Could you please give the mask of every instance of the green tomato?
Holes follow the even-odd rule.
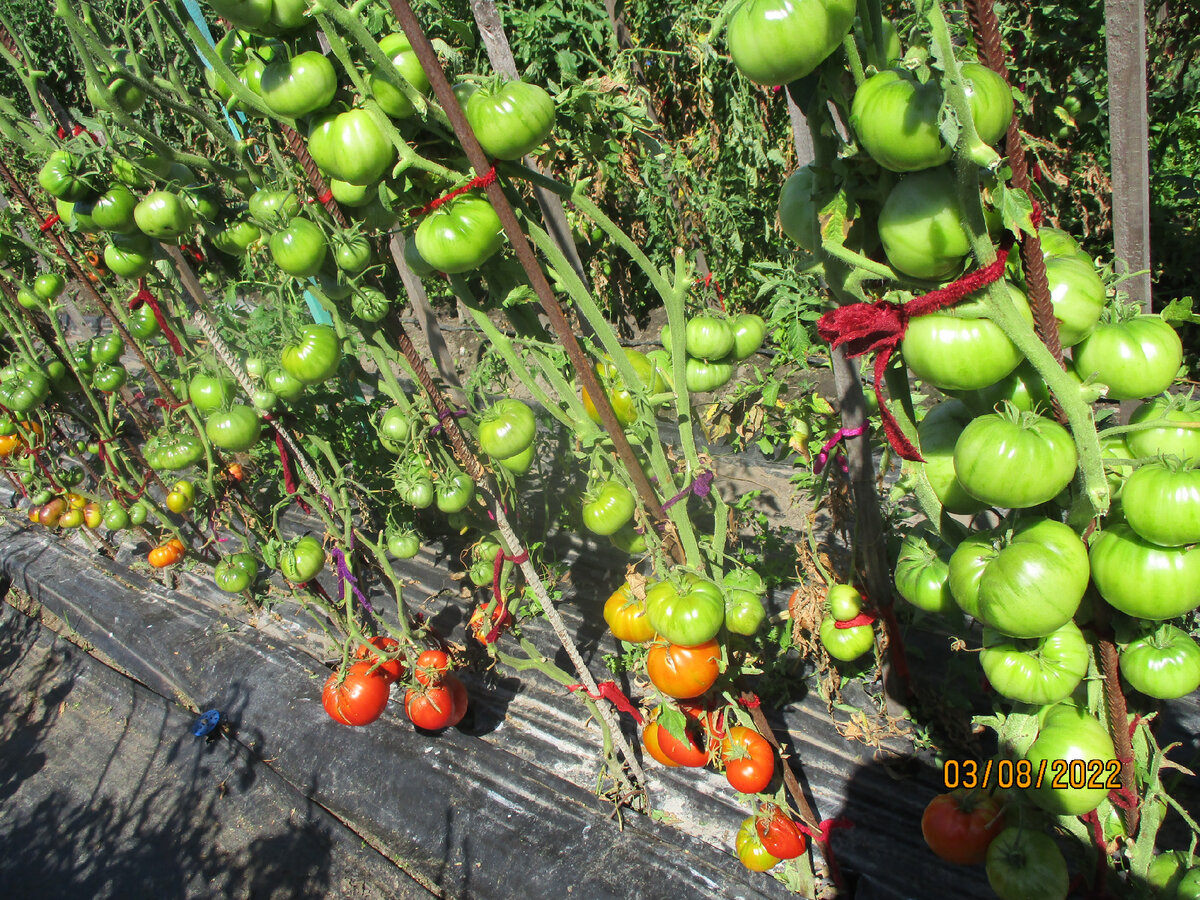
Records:
[[[327,252],[327,245],[324,233],[319,226],[307,218],[295,217],[288,226],[272,235],[269,241],[269,248],[273,259],[282,270],[298,278],[307,278],[316,275],[320,270],[325,260]]]
[[[1154,620],[1172,619],[1190,611],[1200,604],[1200,547],[1161,547],[1144,540],[1126,525],[1116,525],[1105,529],[1093,541],[1089,553],[1092,579],[1101,596],[1117,609],[1135,617]]]
[[[707,588],[701,583],[690,585],[682,594],[667,580],[651,586],[646,593],[646,605],[649,622],[656,632],[672,644],[689,647],[697,646],[715,638],[724,622],[725,611],[724,602],[719,591]]]
[[[55,273],[43,273],[36,277],[32,286],[33,293],[40,299],[46,301],[57,299],[65,290],[66,282],[62,275]]]
[[[958,198],[954,176],[948,169],[940,167],[907,175],[891,190],[882,207],[878,221],[879,236],[889,263],[900,272],[921,279],[938,280],[956,274],[970,250],[969,238],[962,224],[964,218]]]
[[[648,551],[648,544],[643,534],[638,533],[633,525],[626,525],[610,536],[610,541],[616,548],[629,555],[639,555]]]
[[[1164,396],[1149,401],[1139,406],[1130,417],[1130,425],[1142,425],[1161,419],[1165,420],[1162,426],[1125,433],[1125,439],[1132,458],[1142,458],[1161,455],[1175,457],[1181,461],[1189,463],[1200,463],[1200,427],[1195,423],[1200,422],[1200,402],[1184,400],[1181,406],[1173,409],[1169,407],[1169,398]]]
[[[637,420],[637,406],[633,394],[627,387],[614,362],[607,356],[595,365],[596,377],[603,388],[618,422],[624,427]],[[665,392],[666,386],[654,364],[647,355],[626,347],[624,353],[641,386],[651,394]],[[586,412],[593,421],[600,423],[601,419],[586,388],[580,394]]]
[[[289,191],[258,190],[248,198],[248,212],[251,219],[260,225],[272,228],[279,228],[285,226],[300,212],[301,204],[296,194]]]
[[[686,352],[693,358],[708,360],[717,360],[729,356],[734,348],[733,330],[725,319],[710,315],[703,314],[692,317],[686,324],[685,337]]]
[[[1087,550],[1077,535],[1065,524],[1048,519],[1034,519],[1015,527],[1007,526],[970,535],[961,541],[949,561],[949,585],[955,600],[964,611],[981,622],[1010,637],[1033,638],[1048,635],[1065,625],[1075,615],[1088,583]]]
[[[933,549],[927,541],[915,534],[910,534],[904,539],[895,569],[895,582],[898,593],[908,602],[922,610],[941,615],[956,615],[959,610],[949,586],[949,573],[948,554],[944,556]]]
[[[210,5],[217,14],[239,28],[251,31],[257,31],[269,24],[273,0],[210,0]]]
[[[257,574],[258,565],[257,560],[251,553],[240,553],[223,558],[216,566],[214,572],[214,579],[216,584],[221,590],[231,593],[241,593],[249,588]]]
[[[697,393],[715,391],[729,382],[732,378],[736,367],[733,358],[707,360],[690,357],[686,361],[685,378],[687,390],[691,393]]]
[[[281,364],[284,370],[295,379],[305,385],[317,384],[326,380],[336,373],[341,360],[341,350],[336,331],[331,326],[314,324],[305,326],[300,330],[298,342],[286,346],[281,353]],[[289,399],[286,391],[287,385],[271,382],[269,377],[269,388],[282,398]]]
[[[1061,345],[1065,348],[1078,344],[1095,330],[1105,303],[1105,288],[1093,266],[1073,257],[1053,257],[1046,260],[1045,264],[1051,299],[1058,324]]]
[[[988,505],[1016,509],[1028,508],[1049,501],[1059,494],[1073,479],[1078,459],[1074,441],[1065,428],[1051,419],[1031,413],[996,413],[974,419],[963,431],[955,445],[954,465],[957,478],[965,490]]]
[[[103,254],[106,267],[119,277],[132,279],[144,276],[151,268],[154,253],[151,241],[145,234],[139,232],[130,235],[117,234],[113,235]]]
[[[511,472],[518,475],[523,475],[529,471],[534,460],[535,454],[535,448],[532,443],[529,447],[514,456],[501,458],[497,459],[497,463],[502,467]]]
[[[1176,890],[1176,900],[1200,900],[1200,867],[1196,867],[1189,870],[1183,874]]]
[[[237,394],[237,385],[231,377],[198,374],[193,376],[188,385],[188,397],[197,410],[205,413],[215,411],[232,403]]]
[[[735,568],[723,575],[722,582],[727,588],[749,592],[758,597],[763,597],[766,593],[766,587],[761,575],[751,568]]]
[[[128,512],[131,524],[135,526],[140,526],[145,523],[149,513],[149,506],[140,499],[129,507]]]
[[[759,596],[751,591],[733,588],[727,591],[725,598],[725,625],[730,632],[747,636],[752,636],[757,633],[766,617],[766,610]]]
[[[313,579],[325,566],[325,551],[320,541],[311,535],[307,535],[286,544],[280,553],[278,560],[280,572],[288,581],[297,584],[303,584]]]
[[[1073,351],[1073,367],[1082,380],[1091,377],[1108,387],[1107,398],[1117,400],[1133,400],[1162,393],[1172,384],[1182,362],[1182,343],[1174,329],[1158,315],[1140,315],[1124,321],[1100,324]]]
[[[1003,831],[992,841],[987,850],[986,871],[989,884],[1000,900],[1028,900],[1035,897],[1039,900],[1065,900],[1069,890],[1069,873],[1065,859],[1052,838],[1045,834],[1022,827],[1010,827]]]
[[[214,246],[222,252],[232,256],[244,256],[254,244],[261,239],[262,231],[257,225],[246,219],[240,219],[229,223],[211,235],[211,240]]]
[[[134,212],[135,223],[140,231],[150,237],[164,242],[177,243],[179,238],[194,224],[192,213],[179,194],[164,190],[157,190],[146,195],[136,206]]]
[[[888,69],[873,75],[856,89],[849,119],[863,149],[882,167],[894,172],[914,172],[942,165],[950,159],[951,149],[944,141],[938,127],[943,98],[940,86],[935,79],[922,84],[913,73],[903,69]]]
[[[280,58],[267,65],[261,76],[260,93],[265,103],[275,115],[293,119],[303,117],[322,109],[331,102],[337,90],[337,75],[331,62],[318,51],[310,50],[289,58]]]
[[[26,309],[33,310],[40,310],[45,308],[45,302],[40,298],[29,288],[25,287],[20,287],[17,292],[17,300],[20,306]]]
[[[127,382],[128,373],[124,366],[118,363],[102,363],[97,365],[92,375],[91,382],[95,389],[105,393],[111,393],[120,389]]]
[[[414,557],[419,553],[421,545],[419,536],[413,531],[408,529],[396,529],[388,533],[386,540],[389,554],[396,558],[403,559],[409,559]]]
[[[236,404],[227,410],[212,413],[207,417],[205,429],[209,439],[214,445],[223,449],[238,452],[247,450],[258,442],[261,432],[261,422],[259,416],[251,407]]]
[[[139,340],[146,340],[161,333],[161,328],[152,308],[148,304],[144,304],[129,313],[129,330],[133,337]]]
[[[132,191],[122,183],[116,182],[92,204],[90,215],[96,226],[105,231],[121,233],[134,233],[137,229],[134,213],[138,200]]]
[[[430,83],[406,36],[402,32],[385,35],[379,42],[380,49],[390,57],[396,74],[423,95],[430,91]],[[387,80],[386,76],[377,69],[369,79],[370,91],[385,113],[394,118],[400,119],[407,118],[415,113],[415,107],[407,95]]]
[[[1014,102],[1012,90],[1001,76],[986,66],[976,63],[966,63],[961,68],[965,89],[978,135],[986,144],[993,145],[1005,136],[1014,113]]]
[[[379,181],[395,162],[396,150],[367,111],[359,108],[344,112],[327,114],[316,119],[309,130],[308,148],[311,155],[321,169],[336,179],[356,185],[368,185]]]
[[[991,686],[999,695],[1018,702],[1039,705],[1056,703],[1069,697],[1087,673],[1089,658],[1088,648],[1082,633],[1073,621],[1068,620],[1063,626],[1047,635],[1031,639],[1012,638],[990,628],[984,628],[981,664]]]
[[[93,339],[90,348],[90,358],[93,364],[116,363],[126,349],[121,336],[116,332],[111,332],[101,337]]]
[[[1114,770],[1111,764],[1116,757],[1112,741],[1106,728],[1086,711],[1068,706],[1059,706],[1050,711],[1037,737],[1025,755],[1034,772],[1039,772],[1044,761],[1046,765],[1040,785],[1029,787],[1028,793],[1039,806],[1054,815],[1082,815],[1094,810],[1109,793],[1108,785]]]
[[[378,185],[373,183],[365,185],[355,185],[336,179],[329,179],[329,188],[335,200],[342,206],[356,208],[368,205],[378,197]]]
[[[454,198],[426,215],[417,229],[414,240],[421,257],[436,270],[449,274],[463,273],[476,269],[499,250],[503,242],[503,232],[499,218],[490,203],[482,197],[468,193]]]
[[[204,447],[197,435],[189,431],[181,434],[161,433],[146,442],[143,452],[148,464],[155,469],[179,470],[187,468],[204,457]]]
[[[954,465],[954,448],[965,427],[974,419],[959,400],[948,400],[941,403],[931,409],[918,425],[918,435],[921,453],[924,459],[922,467],[932,489],[946,511],[955,514],[974,514],[984,508],[984,503],[967,492],[957,478]]]
[[[783,85],[808,75],[840,45],[852,26],[856,9],[855,0],[745,0],[735,11],[726,28],[726,42],[736,67],[748,79],[762,85]]]
[[[93,191],[89,181],[80,175],[81,161],[67,150],[55,150],[50,156],[39,172],[38,183],[46,192],[59,199],[72,202],[84,199]]]
[[[874,646],[874,633],[871,625],[859,625],[848,628],[838,628],[836,620],[831,615],[825,617],[820,625],[819,636],[822,644],[832,658],[845,662],[851,662],[860,658]]]
[[[851,620],[858,616],[862,610],[862,597],[859,591],[850,585],[838,583],[831,586],[827,593],[827,606],[829,614],[838,622],[843,622]]]
[[[814,173],[810,164],[796,170],[786,179],[780,193],[778,213],[783,232],[802,249],[813,253],[821,243],[820,224],[818,218],[818,207],[814,200]]]
[[[485,453],[494,458],[501,460],[516,456],[532,446],[536,430],[536,420],[532,409],[520,400],[505,397],[493,405],[480,417],[478,441]]]
[[[407,441],[413,432],[413,426],[405,410],[397,406],[389,408],[381,418],[378,430],[381,439],[397,444],[401,444]],[[386,448],[391,450],[390,446]]]
[[[432,505],[435,495],[435,489],[432,481],[425,473],[403,477],[396,482],[397,494],[401,501],[417,509],[424,509]]]
[[[1120,671],[1130,685],[1147,696],[1162,700],[1174,699],[1188,695],[1200,687],[1200,649],[1190,635],[1181,629],[1169,624],[1161,624],[1152,631],[1126,645],[1120,653]]]
[[[0,370],[0,405],[17,414],[25,414],[43,403],[49,393],[50,386],[48,378],[34,367],[17,365]]]
[[[583,508],[583,523],[593,533],[604,536],[612,535],[631,521],[635,510],[635,498],[626,486],[616,481],[606,481],[586,493]]]
[[[766,325],[762,317],[755,314],[743,313],[736,316],[730,324],[734,339],[733,358],[738,361],[742,361],[753,355],[762,345],[766,332]]]
[[[373,255],[370,244],[366,237],[360,234],[335,235],[334,242],[334,261],[339,269],[352,274],[360,272],[370,264]]]
[[[109,530],[114,532],[128,529],[132,523],[130,514],[115,501],[111,501],[106,506],[104,510],[103,521],[104,526]]]
[[[1177,547],[1200,542],[1200,468],[1194,463],[1187,466],[1157,461],[1139,467],[1125,480],[1122,490],[1122,506],[1127,523],[1141,538],[1160,546]]]
[[[999,326],[989,320],[983,300],[967,299],[954,307],[912,319],[900,345],[904,360],[916,377],[937,388],[949,391],[967,391],[987,388],[1010,374],[1024,358]],[[1032,325],[1033,317],[1025,295],[1007,282],[1009,296],[1017,312]]]
[[[277,368],[269,371],[266,377],[266,382],[269,390],[276,398],[289,402],[296,399],[304,393],[304,383],[282,368]]]
[[[370,323],[378,322],[385,318],[390,308],[390,304],[386,294],[376,288],[366,285],[359,285],[353,292],[351,296],[351,312],[357,318]]]
[[[475,495],[475,485],[471,478],[461,471],[455,471],[450,477],[440,480],[436,489],[436,503],[439,510],[445,513],[454,513],[459,512],[466,508]]]
[[[464,113],[483,150],[491,157],[503,160],[517,160],[531,152],[547,140],[554,126],[555,110],[553,98],[541,87],[517,79],[493,86],[484,86],[472,93],[465,106]]]
[[[251,402],[254,408],[262,412],[268,412],[274,409],[278,402],[278,397],[271,391],[259,389],[254,391],[251,397]]]

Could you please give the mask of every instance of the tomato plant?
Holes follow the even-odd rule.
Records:
[[[681,592],[669,581],[662,581],[647,589],[646,604],[650,625],[669,643],[686,647],[697,647],[711,642],[719,632],[724,620],[724,602],[720,591],[710,582],[693,582]]]
[[[1182,362],[1182,343],[1174,329],[1159,316],[1139,315],[1097,325],[1092,334],[1079,343],[1073,354],[1073,368],[1081,378],[1091,377],[1108,387],[1107,395],[1110,399],[1123,400],[1138,399],[1161,393],[1171,385]]]
[[[906,175],[889,193],[879,214],[878,231],[887,259],[894,268],[915,278],[938,280],[955,274],[960,268],[970,249],[969,239],[962,225],[963,216],[953,176],[946,168],[934,168]],[[909,325],[919,323],[923,317],[919,317]]]
[[[318,51],[309,50],[290,57],[282,57],[273,61],[263,70],[258,91],[263,100],[275,115],[293,119],[306,116],[323,108],[331,102],[337,89],[337,77],[331,62]]]
[[[1121,497],[1121,508],[1129,525],[1138,536],[1160,546],[1177,547],[1200,542],[1200,466],[1157,461],[1139,467],[1124,481]]]
[[[826,616],[821,622],[819,636],[822,644],[832,658],[845,662],[851,662],[863,656],[874,646],[874,633],[871,625],[858,625],[847,628],[837,628],[837,621],[833,616]]]
[[[180,237],[190,229],[194,223],[191,211],[179,194],[164,189],[148,193],[134,208],[134,218],[137,228],[146,235],[164,242],[176,243]]]
[[[210,414],[206,422],[206,433],[209,439],[214,445],[223,449],[237,452],[247,450],[258,442],[261,432],[261,424],[258,413],[250,407],[242,405],[235,405],[226,410]]]
[[[278,562],[280,571],[289,582],[300,584],[310,581],[325,567],[325,551],[320,541],[312,536],[306,535],[288,543],[280,552]]]
[[[333,376],[336,372],[341,359],[340,343],[336,332],[331,326],[315,324],[305,326],[299,330],[298,341],[285,347],[281,353],[280,361],[285,372],[302,385],[317,384]],[[268,386],[282,399],[291,399],[299,393],[290,389],[286,382],[268,375]]]
[[[430,83],[406,36],[402,33],[391,33],[380,39],[379,44],[381,50],[390,58],[396,73],[422,94],[429,92]],[[400,119],[407,118],[415,113],[415,107],[406,94],[387,81],[385,76],[377,70],[371,76],[369,82],[370,90],[385,113],[394,118]]]
[[[375,183],[390,169],[396,158],[396,150],[368,112],[360,109],[329,113],[314,119],[309,131],[307,149],[321,169],[335,178],[353,185],[369,185]]]
[[[632,519],[635,508],[635,502],[632,492],[618,481],[606,481],[596,486],[585,495],[583,509],[583,524],[595,534],[606,536],[613,534]]]
[[[514,457],[531,447],[536,430],[536,421],[532,409],[522,401],[505,397],[494,404],[480,417],[478,438],[481,448],[490,456],[499,460]]]
[[[894,172],[907,172],[923,170],[944,164],[950,159],[951,149],[943,140],[938,127],[938,116],[943,100],[942,91],[936,79],[921,83],[913,73],[903,69],[888,69],[875,74],[858,87],[854,95],[849,121],[863,148],[879,165]]]
[[[286,227],[272,235],[269,241],[269,247],[272,257],[278,266],[286,272],[298,278],[306,278],[316,275],[320,270],[326,258],[328,250],[326,238],[320,227],[308,219],[297,216]]]
[[[1045,774],[1040,783],[1030,787],[1027,792],[1040,807],[1055,815],[1082,815],[1094,809],[1108,794],[1110,781],[1114,770],[1111,764],[1116,758],[1113,743],[1106,728],[1086,710],[1060,704],[1048,713],[1036,739],[1025,755],[1035,772],[1046,762]]]

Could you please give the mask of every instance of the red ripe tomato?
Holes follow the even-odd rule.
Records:
[[[650,722],[644,727],[642,735],[642,742],[648,753],[661,764],[668,767],[677,767],[681,765],[672,759],[662,750],[659,739],[660,727],[657,722]]]
[[[443,681],[450,668],[450,662],[448,654],[444,651],[439,649],[430,649],[422,652],[417,658],[414,674],[418,683],[423,686],[438,685]]]
[[[362,661],[353,664],[340,680],[337,673],[332,674],[325,684],[322,696],[322,702],[327,713],[335,721],[345,725],[358,726],[366,725],[378,719],[386,706],[390,693],[390,684],[386,679],[371,671],[372,662]]]
[[[708,754],[697,737],[698,726],[693,720],[687,723],[685,734],[685,740],[681,740],[670,733],[666,728],[659,726],[656,734],[659,748],[666,757],[677,765],[687,767],[703,767],[708,762]]]
[[[721,744],[721,756],[726,768],[726,777],[732,787],[741,793],[754,794],[765,790],[774,775],[775,763],[773,750],[769,742],[755,730],[742,726],[733,726]]]
[[[926,806],[921,823],[922,833],[927,844],[936,855],[949,862],[962,865],[972,865],[984,862],[990,842],[1005,828],[1005,818],[1001,801],[982,792],[959,789],[936,797]]]
[[[369,639],[369,645],[360,645],[355,654],[356,658],[368,660],[373,666],[381,657],[369,648],[375,647],[385,655],[393,653],[399,649],[400,645],[396,639],[384,636],[376,636]],[[391,684],[403,677],[405,671],[404,662],[399,656],[380,661],[374,672]]]
[[[769,803],[760,805],[759,814],[756,818],[756,831],[763,846],[771,855],[784,860],[800,857],[806,849],[806,840],[797,823],[787,816],[779,806]]]
[[[457,677],[446,673],[439,684],[418,689],[411,689],[407,692],[405,702],[406,713],[415,726],[425,730],[436,731],[457,724],[464,717],[468,704],[468,700],[465,688]]]
[[[651,647],[647,659],[647,672],[653,684],[664,693],[676,699],[688,699],[700,696],[714,684],[720,672],[721,648],[719,642],[714,639],[693,647],[685,647],[658,641]]]

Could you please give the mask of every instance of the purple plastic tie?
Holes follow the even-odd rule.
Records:
[[[844,439],[860,436],[868,429],[865,424],[853,429],[841,428],[826,442],[817,457],[814,467],[814,474],[820,474],[826,465],[831,454]],[[843,472],[848,472],[848,466],[844,458],[841,458],[841,467]]]
[[[348,583],[353,594],[368,613],[374,613],[373,607],[358,587],[356,578],[348,568],[345,557],[341,549],[335,546],[330,550],[336,564],[336,573],[341,585]]]
[[[445,422],[451,418],[460,418],[468,415],[468,411],[463,409],[451,410],[442,410],[438,417],[439,424],[433,427],[429,433],[436,434],[441,431]]]
[[[706,499],[710,492],[715,475],[712,471],[704,470],[694,480],[676,495],[662,504],[662,510],[666,511],[677,502],[685,498],[690,494],[694,494],[701,499]]]

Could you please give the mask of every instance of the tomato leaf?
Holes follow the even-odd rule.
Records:
[[[1200,324],[1200,315],[1194,311],[1194,300],[1190,296],[1171,301],[1161,312],[1163,320],[1173,325],[1184,324]]]
[[[1032,236],[1036,233],[1032,220],[1033,207],[1031,199],[1024,191],[999,184],[993,192],[994,201],[1002,219],[1004,226],[1013,233],[1021,231]]]
[[[686,731],[687,720],[683,713],[673,706],[663,705],[656,720],[661,728],[665,729],[668,733],[681,742],[688,742],[688,737]]]

